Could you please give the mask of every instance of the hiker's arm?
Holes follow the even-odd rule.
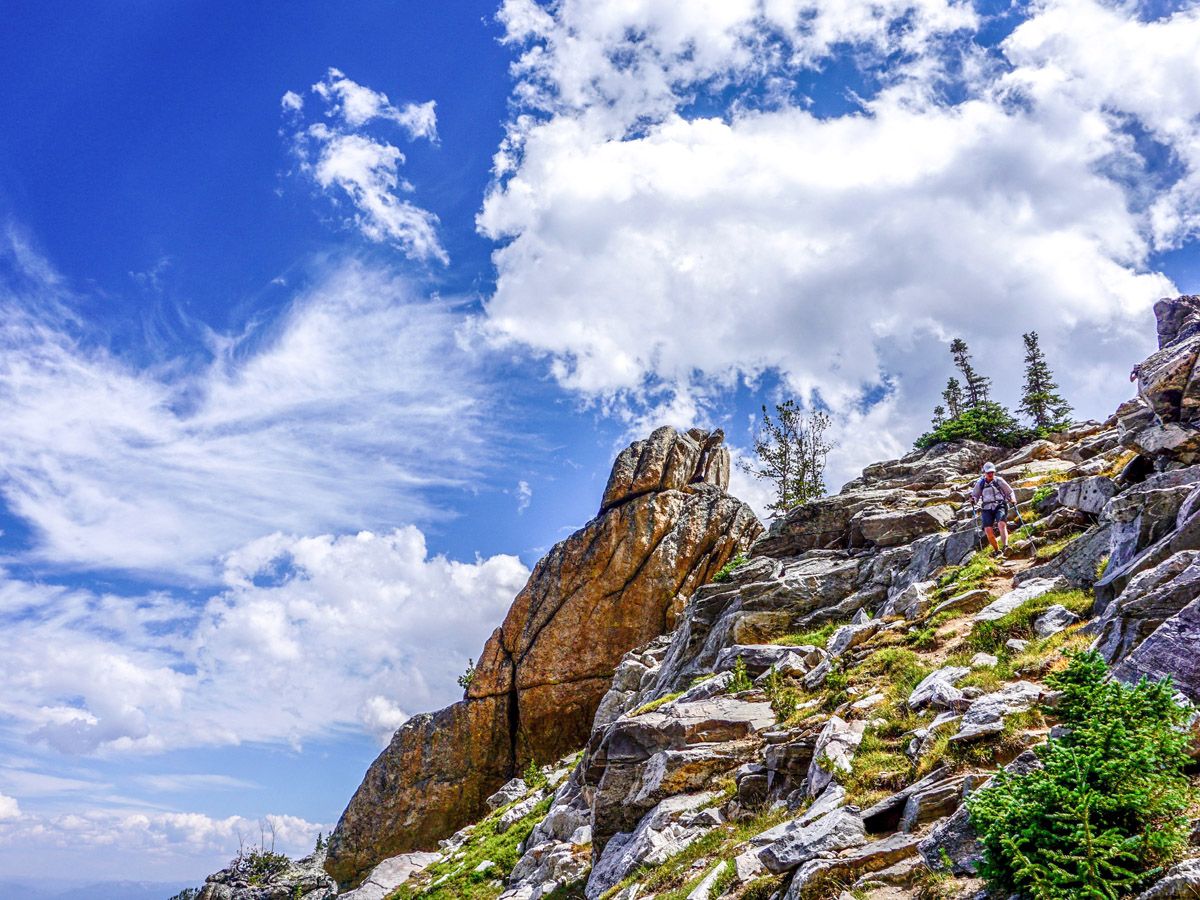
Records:
[[[1003,491],[1006,495],[1009,501],[1016,505],[1016,498],[1014,489],[1003,479],[999,479],[1001,482]]]

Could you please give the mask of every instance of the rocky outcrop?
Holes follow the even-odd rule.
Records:
[[[622,452],[612,470],[599,515],[548,553],[538,564],[501,625],[487,642],[464,700],[439,712],[417,716],[404,725],[372,765],[331,836],[326,868],[339,882],[352,884],[381,859],[414,850],[429,848],[483,811],[487,797],[530,762],[552,760],[586,743],[595,714],[623,655],[672,627],[687,596],[709,580],[731,557],[747,549],[762,529],[750,508],[726,493],[730,461],[720,434],[662,428]]]
[[[263,870],[252,864],[254,856],[240,857],[228,868],[208,876],[197,900],[332,900],[338,893],[336,883],[324,872],[325,851],[318,851],[311,855],[288,863],[278,869]]]

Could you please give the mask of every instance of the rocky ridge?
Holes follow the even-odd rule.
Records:
[[[1124,680],[1172,675],[1184,701],[1200,702],[1200,597],[1200,374],[1192,374],[1200,349],[1200,298],[1183,297],[1156,305],[1160,350],[1138,368],[1138,394],[1107,421],[1083,423],[1007,454],[970,441],[947,444],[869,467],[839,494],[795,509],[755,543],[748,562],[721,581],[696,586],[671,632],[627,652],[599,704],[579,762],[565,761],[552,794],[512,783],[500,809],[521,810],[528,829],[510,866],[466,867],[496,827],[487,819],[449,838],[435,864],[396,889],[392,897],[625,900],[860,898],[986,896],[973,874],[981,856],[962,800],[1001,768],[1022,772],[1039,763],[1029,748],[1045,740],[1055,720],[1045,675],[1065,665],[1067,651],[1095,646]],[[1012,560],[1003,565],[978,549],[976,529],[964,502],[981,463],[990,457],[1015,488],[1027,525],[1014,536]],[[1199,850],[1150,887],[1143,897],[1200,897]]]
[[[354,886],[382,859],[433,847],[457,829],[486,812],[486,798],[533,762],[545,763],[577,749],[587,740],[595,712],[624,653],[671,629],[689,596],[735,555],[746,550],[763,529],[750,508],[728,494],[729,454],[720,431],[681,433],[667,426],[622,451],[614,464],[597,517],[555,547],[537,565],[500,626],[488,640],[463,700],[438,712],[416,716],[397,731],[390,744],[373,763],[330,838],[326,870],[344,885]]]

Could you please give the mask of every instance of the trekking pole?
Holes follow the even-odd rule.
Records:
[[[976,548],[977,552],[982,550],[985,542],[983,536],[982,524],[978,506],[973,501],[971,505],[975,526]]]

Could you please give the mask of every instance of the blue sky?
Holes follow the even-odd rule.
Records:
[[[301,851],[333,823],[384,739],[408,715],[455,700],[455,682],[546,548],[593,515],[615,449],[659,424],[723,426],[740,454],[758,404],[791,395],[834,412],[833,488],[870,461],[900,454],[922,430],[949,370],[948,339],[965,336],[1005,402],[1017,399],[1022,332],[1034,328],[1079,415],[1103,417],[1128,394],[1127,369],[1151,349],[1153,300],[1197,285],[1200,166],[1200,10],[1073,0],[1011,5],[963,0],[622,2],[291,3],[284,14],[257,4],[174,2],[11,3],[0,40],[0,350],[0,877],[58,868],[97,878],[202,878],[269,816],[286,850]],[[762,488],[739,474],[733,489],[762,509]]]

